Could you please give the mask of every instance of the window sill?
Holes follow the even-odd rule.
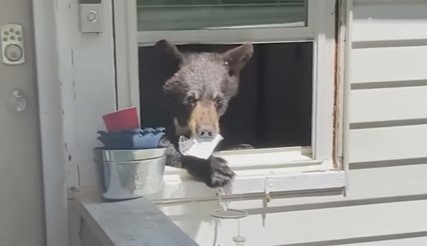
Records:
[[[266,193],[280,193],[314,191],[328,189],[343,189],[345,186],[345,172],[335,168],[332,161],[327,160],[323,161],[313,160],[311,147],[290,147],[284,148],[229,151],[223,151],[212,154],[215,156],[219,156],[227,160],[229,165],[236,174],[236,176],[231,185],[223,189],[223,195],[224,199],[231,197],[255,196],[262,199]],[[219,189],[214,189],[207,187],[204,183],[195,180],[186,170],[178,168],[166,167],[164,178],[164,185],[161,192],[147,197],[156,204],[176,202],[187,202],[211,200],[216,200]]]
[[[288,147],[284,148],[278,148],[247,150],[232,150],[228,151],[214,152],[213,156],[224,158],[228,163],[228,164],[235,172],[238,171],[258,170],[263,169],[268,169],[289,168],[288,171],[301,170],[309,170],[318,169],[321,162],[312,159],[312,151],[311,147]],[[183,179],[192,178],[187,173],[187,172],[177,168],[166,167],[165,174],[167,176],[173,177],[173,175],[178,175]],[[314,168],[300,168],[308,166],[317,166]]]
[[[266,193],[296,193],[301,192],[331,189],[345,189],[345,171],[333,170],[331,161],[322,163],[316,162],[310,162],[316,165],[311,165],[300,167],[284,167],[250,170],[235,170],[236,176],[232,184],[224,189],[223,198],[251,196],[255,196],[255,198],[264,198]],[[169,174],[164,176],[164,185],[162,191],[156,194],[146,197],[156,204],[180,202],[188,202],[212,200],[216,200],[218,190],[207,187],[204,183],[194,180],[185,170],[166,167],[175,173],[171,175],[169,170]]]

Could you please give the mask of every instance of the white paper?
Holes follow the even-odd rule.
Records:
[[[211,156],[214,151],[216,147],[223,138],[220,134],[217,134],[214,138],[210,139],[196,138],[188,139],[184,136],[180,136],[179,141],[179,150],[183,155],[188,156],[192,156],[203,159],[207,159]]]

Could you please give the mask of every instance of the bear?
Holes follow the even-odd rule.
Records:
[[[183,155],[179,150],[179,137],[184,136],[188,138],[209,138],[221,133],[220,118],[226,113],[229,101],[238,94],[239,86],[239,74],[253,55],[254,49],[252,43],[245,43],[221,53],[217,52],[181,52],[177,46],[166,40],[160,40],[155,45],[160,47],[178,63],[177,71],[163,83],[162,89],[169,108],[171,124],[166,129],[166,137],[161,142],[161,146],[167,148],[167,166],[186,169],[193,177],[205,183],[208,187],[215,188],[226,186],[234,179],[235,175],[223,158],[212,156],[207,159],[201,159],[196,157]],[[221,143],[215,150],[248,149],[253,147],[244,143],[237,146],[229,146]]]

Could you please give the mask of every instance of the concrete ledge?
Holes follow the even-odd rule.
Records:
[[[103,201],[97,192],[81,191],[75,194],[74,200],[76,208],[84,221],[90,229],[101,242],[103,246],[157,246],[161,245],[180,246],[192,246],[198,245],[153,204],[147,198],[141,198],[123,201],[109,202]]]

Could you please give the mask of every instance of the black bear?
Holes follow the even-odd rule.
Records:
[[[179,136],[184,136],[188,138],[197,137],[211,137],[221,132],[219,120],[226,112],[229,101],[239,92],[239,73],[251,57],[254,51],[252,44],[246,43],[222,53],[212,52],[200,52],[182,53],[176,46],[165,40],[161,40],[155,44],[160,46],[180,64],[175,74],[165,81],[163,88],[170,110],[171,128],[167,129],[166,137],[161,144],[167,148],[167,166],[184,168],[191,174],[202,181],[210,187],[221,187],[227,185],[234,178],[235,174],[228,166],[224,159],[217,157],[211,157],[207,160],[183,155],[178,151]],[[242,144],[236,147],[218,146],[216,150],[251,148],[251,146]]]

